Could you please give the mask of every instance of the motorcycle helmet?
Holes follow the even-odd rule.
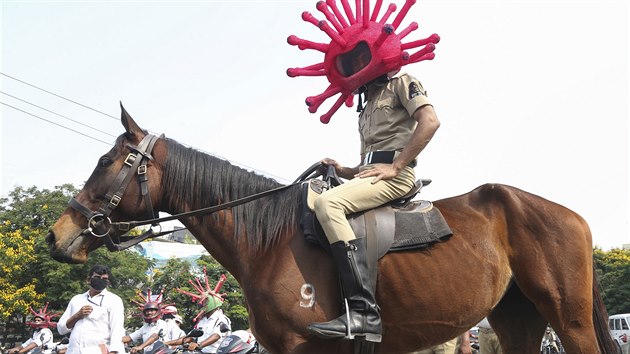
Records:
[[[176,307],[172,305],[171,305],[164,307],[162,311],[163,314],[172,314],[174,315],[178,313],[178,311]]]
[[[153,323],[160,319],[163,313],[162,307],[169,306],[171,305],[162,304],[162,292],[156,295],[152,293],[150,287],[147,291],[145,296],[141,293],[136,294],[141,301],[132,300],[138,307],[140,311],[139,316],[143,317],[144,322],[149,323]],[[149,310],[157,310],[153,312],[149,312]]]
[[[201,310],[193,319],[193,322],[197,322],[205,314],[217,309],[223,305],[225,294],[220,294],[218,293],[227,278],[224,273],[220,277],[213,290],[210,286],[206,270],[204,267],[204,286],[198,278],[195,278],[195,282],[189,279],[189,283],[194,287],[197,292],[197,294],[186,291],[176,287],[177,291],[191,297],[192,301],[197,303]]]
[[[234,354],[245,354],[252,353],[256,347],[256,341],[252,334],[243,330],[239,330],[234,332],[230,335],[224,338],[221,342],[217,351],[217,354],[225,354],[229,353]]]
[[[163,307],[162,310],[162,318],[166,320],[169,319],[174,319],[177,314],[177,309],[175,306],[169,305],[170,306]]]
[[[161,317],[161,313],[159,304],[156,302],[149,302],[144,305],[142,312],[143,317],[145,322],[148,323],[152,323],[157,321]],[[154,309],[154,312],[150,311]]]
[[[50,320],[59,315],[56,313],[48,313],[47,311],[48,303],[46,303],[45,307],[39,309],[39,311],[34,311],[32,307],[29,307],[30,312],[34,315],[33,322],[26,322],[25,324],[33,328],[39,329],[44,328],[51,328],[49,327],[56,328],[57,323]],[[36,317],[43,321],[35,322]]]

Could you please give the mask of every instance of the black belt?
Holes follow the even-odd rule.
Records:
[[[386,163],[391,164],[394,160],[395,155],[397,151],[375,151],[371,152],[367,152],[364,161],[364,165],[371,164],[382,163]],[[414,159],[407,165],[412,168],[415,168],[417,164],[416,160]]]

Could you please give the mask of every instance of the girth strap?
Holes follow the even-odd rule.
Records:
[[[367,249],[367,261],[369,273],[370,285],[372,289],[376,290],[376,285],[378,270],[378,250],[377,227],[377,222],[375,212],[374,210],[370,210],[365,213],[365,217]]]

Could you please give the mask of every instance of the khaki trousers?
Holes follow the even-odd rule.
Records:
[[[410,353],[408,354],[457,354],[457,337],[451,340],[439,345],[423,350]]]
[[[479,331],[479,338],[480,354],[502,354],[502,351],[499,342],[498,338],[494,331],[486,329],[480,328]]]
[[[372,185],[374,177],[362,178],[354,178],[321,194],[314,202],[315,212],[330,244],[340,241],[348,242],[356,238],[347,220],[345,215],[371,209],[403,196],[411,190],[415,182],[415,171],[410,167],[405,167],[394,179],[382,180]],[[370,168],[370,164],[362,168]]]

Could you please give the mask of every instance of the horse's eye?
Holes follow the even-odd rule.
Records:
[[[102,157],[99,161],[99,163],[98,163],[100,167],[107,167],[112,164],[112,160],[111,160],[107,157]]]

